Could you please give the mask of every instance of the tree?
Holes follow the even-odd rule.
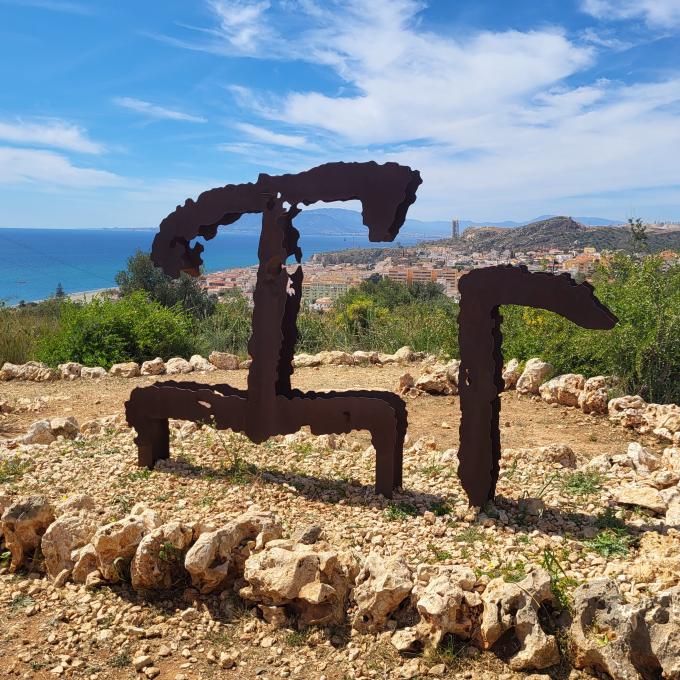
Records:
[[[61,282],[58,282],[55,292],[55,293],[54,297],[58,299],[62,299],[66,297],[66,295],[63,287]]]
[[[635,252],[641,252],[639,251],[649,252],[649,246],[647,228],[640,218],[629,218],[628,222],[630,226],[631,234],[631,241],[632,247]]]
[[[169,307],[179,304],[186,312],[199,319],[206,318],[214,312],[216,301],[204,290],[200,286],[197,279],[183,273],[175,280],[169,277],[151,261],[149,254],[138,250],[137,253],[128,259],[126,270],[118,272],[116,279],[121,297],[127,297],[136,291],[142,290],[146,292],[151,300],[157,301],[164,306]]]

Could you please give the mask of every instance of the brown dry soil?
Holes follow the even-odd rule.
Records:
[[[563,442],[587,458],[607,450],[624,452],[631,439],[657,450],[661,448],[658,442],[610,424],[606,417],[586,416],[577,409],[549,406],[537,398],[520,397],[511,392],[502,396],[501,429],[502,445],[509,448],[531,447]],[[159,379],[142,377],[134,379],[108,378],[102,381],[85,381],[42,383],[12,382],[0,384],[0,399],[51,397],[40,411],[7,415],[3,418],[0,439],[18,436],[36,419],[73,415],[81,423],[94,418],[120,413],[132,387],[149,385]],[[0,633],[0,666],[3,677],[54,678],[54,662],[42,664],[39,654],[28,664],[19,659],[33,644],[45,648],[50,627],[60,625],[50,610],[31,612],[29,590],[25,588],[14,596],[11,605],[0,607],[3,624]],[[187,660],[175,652],[167,659],[155,659],[162,680],[184,673],[188,680],[204,678],[280,678],[279,669],[266,665],[272,651],[241,642],[235,630],[233,639],[206,640],[206,647],[228,650],[234,646],[241,650],[241,660],[248,662],[228,671],[200,660],[187,670],[179,666]],[[409,369],[417,375],[419,367],[328,367],[296,370],[293,386],[303,389],[394,389],[400,375]],[[408,399],[409,435],[411,442],[423,436],[435,436],[439,450],[457,446],[460,415],[457,397],[420,396]],[[338,680],[348,677],[332,658],[325,661],[331,649],[326,642],[289,634],[281,640],[284,656],[296,656],[299,644],[306,646],[304,670],[290,677]],[[129,660],[111,648],[101,652],[101,658],[88,657],[78,673],[69,668],[63,677],[85,677],[101,679],[146,677],[129,666]],[[446,678],[500,679],[521,678],[490,653],[475,659],[466,659],[449,665]],[[199,381],[212,384],[227,383],[239,387],[246,387],[247,371],[239,370],[171,377],[176,380]],[[399,665],[397,652],[383,639],[372,651],[377,669],[386,661],[393,667]],[[551,677],[572,678],[587,677],[562,667],[551,671]],[[162,619],[162,606],[139,602],[145,607],[157,607]],[[372,677],[389,677],[377,670]],[[368,434],[361,437],[368,444]]]
[[[502,395],[501,428],[502,447],[525,448],[563,442],[588,457],[602,452],[603,444],[611,444],[613,448],[625,450],[629,441],[636,440],[655,449],[659,448],[658,440],[652,437],[642,437],[610,423],[605,417],[585,415],[577,409],[547,405],[539,399],[521,397],[513,391]],[[121,413],[133,387],[152,385],[159,378],[141,377],[133,379],[109,378],[102,381],[84,381],[43,383],[15,382],[0,383],[0,399],[10,399],[48,397],[53,398],[37,413],[26,412],[6,415],[0,437],[14,437],[25,432],[30,424],[39,419],[73,415],[81,424],[95,418]],[[410,369],[396,366],[374,367],[338,367],[297,369],[293,377],[293,386],[302,390],[395,389],[400,375]],[[458,398],[422,395],[414,399],[408,399],[408,433],[412,442],[423,436],[436,435],[439,450],[458,446],[458,430],[460,415]],[[226,383],[239,388],[246,388],[247,370],[237,370],[163,377],[159,380],[185,380],[216,384]],[[418,373],[418,367],[413,367],[413,372]]]

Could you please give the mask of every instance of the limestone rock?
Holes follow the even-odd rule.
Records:
[[[404,394],[414,387],[415,383],[413,376],[409,373],[404,373],[399,377],[399,381],[397,387],[397,392],[400,394]]]
[[[34,553],[39,548],[42,536],[54,519],[54,511],[52,506],[46,498],[39,496],[33,496],[25,499],[16,500],[6,508],[1,517],[2,533],[4,537],[6,548],[10,551],[12,558],[10,570],[14,572],[23,565],[27,556]]]
[[[75,380],[80,378],[81,376],[82,365],[78,363],[74,362],[66,362],[58,365],[58,369],[63,380]]]
[[[54,579],[64,570],[72,570],[78,557],[79,550],[89,542],[97,528],[97,515],[86,510],[76,513],[64,514],[57,518],[47,529],[42,537],[41,546],[45,561],[46,570],[49,576]]]
[[[352,355],[346,352],[334,350],[335,351],[327,351],[319,352],[317,355],[321,365],[344,365],[349,366],[354,365],[355,361]]]
[[[543,569],[536,569],[519,583],[507,583],[501,578],[491,579],[481,597],[484,606],[480,628],[481,641],[485,649],[490,649],[508,630],[513,630],[520,646],[519,650],[508,661],[510,668],[514,670],[529,670],[546,668],[559,662],[559,651],[555,637],[545,633],[539,620],[539,609],[546,606],[550,608],[557,605],[551,589],[550,575]]]
[[[542,399],[548,403],[556,403],[562,405],[573,407],[578,406],[579,398],[584,387],[585,379],[583,375],[577,374],[566,374],[555,377],[539,386],[539,392]]]
[[[98,565],[96,552],[92,543],[88,543],[75,553],[72,557],[74,560],[74,565],[71,574],[72,579],[75,583],[82,584],[86,583],[89,576],[94,573],[101,574],[98,570]]]
[[[137,590],[169,589],[181,574],[184,555],[192,540],[193,530],[191,526],[177,522],[170,522],[155,529],[141,539],[131,563],[130,571],[132,587]]]
[[[103,367],[83,367],[81,371],[81,377],[85,379],[100,379],[104,378],[108,375],[106,371]]]
[[[257,538],[261,548],[269,541],[282,535],[282,527],[276,523],[273,514],[255,511],[251,511],[235,519],[219,529],[202,533],[187,553],[185,559],[185,568],[190,574],[193,586],[203,593],[213,592],[225,584],[231,572],[234,577],[240,577],[243,572],[243,563],[250,553],[247,544]]]
[[[115,582],[120,579],[120,560],[126,562],[132,559],[142,538],[160,525],[159,519],[154,511],[135,506],[132,510],[131,514],[120,520],[100,527],[93,536],[92,541],[95,551],[98,569],[105,580]]]
[[[450,366],[442,364],[436,364],[432,366],[427,366],[415,382],[415,388],[431,394],[440,395],[454,395],[458,393],[457,384],[457,371],[453,370]]]
[[[352,356],[354,359],[355,364],[377,364],[379,361],[379,357],[378,352],[372,351],[371,352],[358,350],[354,352],[353,351]]]
[[[235,370],[239,368],[240,360],[238,356],[229,353],[213,351],[209,356],[209,362],[218,369],[223,370]]]
[[[189,361],[195,371],[211,372],[217,370],[215,366],[207,359],[200,355],[192,355]]]
[[[623,505],[630,505],[639,506],[659,514],[665,514],[667,507],[666,503],[658,490],[652,487],[634,483],[621,486],[613,490],[613,497],[616,503]]]
[[[411,362],[414,358],[414,353],[412,349],[408,346],[404,346],[399,349],[392,355],[394,358],[395,363],[399,363],[402,364]]]
[[[659,468],[661,464],[661,460],[659,456],[637,442],[630,442],[628,446],[627,454],[633,466],[638,473],[647,474]]]
[[[299,615],[299,626],[338,624],[344,619],[349,588],[348,567],[341,562],[338,554],[328,544],[318,543],[313,545],[297,544],[290,540],[279,539],[268,542],[263,550],[250,555],[245,563],[244,578],[248,585],[240,589],[239,594],[246,600],[269,606],[283,606]]]
[[[553,368],[549,363],[545,362],[538,358],[533,358],[528,360],[522,373],[518,379],[516,387],[517,391],[522,394],[538,394],[540,386],[552,372]]]
[[[649,633],[649,643],[653,657],[660,667],[664,678],[680,679],[680,586],[657,594],[653,602],[647,609],[645,613],[645,623]]]
[[[170,358],[166,363],[166,374],[170,375],[179,374],[186,374],[192,372],[194,368],[186,359],[179,357]]]
[[[125,362],[112,365],[109,372],[114,377],[132,378],[140,375],[140,367],[138,363],[134,362]]]
[[[77,513],[83,510],[93,511],[95,508],[95,503],[92,497],[86,494],[74,494],[57,505],[55,514],[59,516],[70,513]]]
[[[508,362],[503,370],[502,375],[504,382],[505,390],[514,389],[520,376],[518,359],[514,358]]]
[[[623,605],[615,583],[606,578],[597,578],[583,584],[574,591],[573,620],[570,630],[571,647],[573,663],[576,668],[605,673],[617,680],[639,680],[640,676],[635,666],[635,655],[639,648],[634,642],[644,636],[644,618],[633,605]]]
[[[603,388],[598,388],[600,389],[590,390],[584,389],[580,394],[578,400],[578,406],[584,413],[605,414],[607,413],[608,400],[608,394],[607,390]]]
[[[54,442],[56,438],[52,431],[49,420],[41,420],[31,424],[26,434],[21,439],[22,442],[26,444],[41,444],[45,445]]]
[[[423,650],[423,634],[415,627],[408,627],[395,631],[390,640],[391,644],[402,654],[415,654]]]
[[[627,570],[633,582],[654,584],[654,589],[662,590],[676,586],[680,584],[680,531],[670,528],[667,534],[659,534],[651,531],[641,533],[638,555]]]
[[[419,628],[424,629],[434,647],[439,644],[443,636],[450,633],[462,639],[470,639],[479,621],[482,609],[482,601],[478,593],[473,590],[476,580],[474,572],[468,567],[456,565],[449,567],[440,567],[438,574],[423,587],[415,586],[414,594],[417,610],[421,617]]]
[[[148,376],[152,376],[161,375],[165,374],[166,370],[165,362],[159,357],[154,358],[154,359],[143,362],[141,366],[141,375]]]
[[[629,396],[631,395],[611,399],[608,403],[608,409],[609,419],[626,427],[638,427],[645,423],[643,414],[647,404],[640,396]]]
[[[357,577],[353,595],[356,605],[356,611],[353,619],[352,626],[361,632],[376,632],[384,628],[390,616],[410,594],[413,587],[413,582],[410,570],[403,556],[399,555],[384,557],[376,553],[372,553],[367,556]]]
[[[58,417],[50,420],[50,427],[52,434],[56,437],[61,436],[65,439],[75,439],[80,431],[80,427],[77,421],[72,415],[68,417]]]
[[[321,361],[318,355],[312,355],[303,353],[294,356],[293,365],[295,368],[299,368],[316,367],[321,365]]]
[[[518,461],[526,461],[534,464],[538,463],[557,464],[569,468],[575,468],[577,464],[577,459],[573,450],[567,445],[563,443],[555,443],[549,445],[529,448],[513,449],[505,449],[503,456],[506,465],[511,462]]]
[[[668,469],[680,474],[680,448],[676,447],[668,447],[664,449],[661,460],[662,464]]]

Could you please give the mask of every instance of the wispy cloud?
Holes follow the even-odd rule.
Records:
[[[298,148],[312,148],[312,146],[304,136],[286,134],[274,132],[266,128],[248,123],[237,123],[236,128],[250,137],[261,142],[278,146]]]
[[[640,19],[653,28],[675,29],[680,28],[680,0],[582,0],[582,6],[583,11],[599,19],[606,20],[621,20]]]
[[[18,119],[12,122],[0,122],[0,140],[10,143],[53,147],[71,151],[92,154],[98,154],[104,152],[104,146],[91,140],[83,128],[60,120],[28,121]]]
[[[107,171],[75,166],[68,158],[55,152],[42,150],[10,147],[0,147],[0,184],[13,185],[17,184],[34,183],[46,188],[53,187],[86,188],[120,186],[123,182],[123,178]]]
[[[0,0],[0,4],[12,5],[24,7],[32,7],[38,9],[43,9],[51,11],[74,14],[89,15],[94,14],[94,8],[83,3],[73,2],[65,0]]]
[[[150,102],[130,97],[114,97],[113,102],[118,106],[141,113],[151,118],[199,123],[204,123],[208,120],[203,117],[189,114],[179,111],[154,104]]]

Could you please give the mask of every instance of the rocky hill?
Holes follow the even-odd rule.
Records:
[[[560,216],[534,222],[523,227],[511,230],[487,227],[471,228],[465,231],[460,241],[470,251],[508,250],[521,251],[552,248],[567,249],[574,248],[579,249],[589,246],[602,250],[630,250],[631,241],[630,230],[626,227],[587,227],[569,217]],[[680,231],[650,231],[648,235],[650,250],[656,252],[667,249],[680,249]]]

